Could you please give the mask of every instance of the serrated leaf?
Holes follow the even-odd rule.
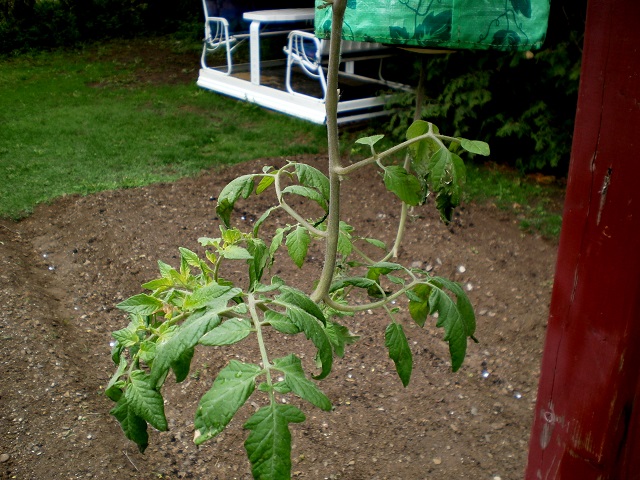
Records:
[[[365,241],[377,247],[386,251],[387,247],[385,243],[384,242],[377,239],[369,238],[364,238]]]
[[[122,396],[114,408],[110,412],[118,421],[126,437],[137,444],[140,453],[144,453],[148,445],[148,441],[147,422],[141,417],[134,412],[126,398]]]
[[[200,339],[199,343],[203,345],[210,346],[232,345],[246,338],[251,332],[252,325],[250,321],[246,319],[233,318],[226,321],[206,334]]]
[[[201,261],[196,253],[188,249],[183,247],[179,247],[179,252],[180,250],[181,257],[187,264],[195,267],[200,268]]]
[[[151,377],[142,371],[136,370],[131,373],[130,377],[130,383],[125,392],[125,397],[129,406],[134,413],[150,424],[159,431],[166,431],[168,427],[166,418],[164,412],[164,402],[160,393],[154,388],[155,384]]]
[[[172,283],[169,279],[165,278],[159,278],[161,279],[156,279],[146,283],[142,284],[142,288],[148,290],[154,291],[163,288],[171,287]]]
[[[374,287],[375,289],[378,284],[376,280],[371,279],[362,277],[344,277],[346,278],[341,278],[332,284],[329,291],[332,292],[343,288],[347,286],[354,286],[359,288],[368,289]]]
[[[297,266],[301,268],[306,258],[310,241],[310,236],[306,228],[298,225],[296,229],[288,234],[286,238],[286,246],[290,257]]]
[[[447,288],[456,294],[458,302],[456,304],[440,287],[445,279],[437,278],[432,283],[432,288],[429,297],[429,306],[430,314],[438,313],[437,327],[443,327],[445,332],[444,340],[448,342],[452,365],[452,371],[457,371],[463,363],[466,354],[467,344],[467,337],[472,337],[475,330],[475,316],[468,300],[461,287],[456,288],[452,282],[447,281]],[[436,282],[441,284],[437,286]]]
[[[294,335],[301,332],[300,328],[294,323],[285,315],[275,311],[271,310],[267,310],[264,314],[265,321],[269,323],[273,328],[282,333],[290,335]]]
[[[383,138],[384,138],[384,135],[378,134],[380,135],[376,135],[365,137],[360,138],[355,141],[356,144],[360,144],[367,145],[372,147],[379,141]]]
[[[228,365],[219,372],[210,390],[201,398],[195,415],[194,424],[196,431],[193,439],[197,446],[219,434],[231,420],[237,411],[246,401],[255,389],[255,379],[262,371],[258,365],[242,363],[232,359]]]
[[[219,251],[220,256],[226,259],[233,260],[249,260],[253,258],[251,254],[245,248],[235,245],[228,245]]]
[[[486,156],[490,156],[490,149],[489,145],[485,142],[476,140],[471,140],[460,138],[460,144],[462,148],[470,153]]]
[[[428,284],[418,284],[411,291],[407,291],[406,294],[409,299],[409,312],[413,320],[421,327],[423,327],[429,313],[429,308],[428,301],[432,287]]]
[[[254,174],[249,174],[237,178],[225,186],[218,196],[218,204],[216,208],[217,214],[228,228],[230,225],[230,215],[233,209],[235,203],[240,197],[247,198],[251,195],[254,187]]]
[[[426,164],[431,156],[440,146],[436,140],[432,138],[426,138],[418,142],[415,142],[409,146],[409,150],[418,168],[416,168],[416,172],[423,176],[427,174],[426,169],[418,167]],[[430,125],[433,134],[438,134],[438,130],[436,126],[428,122],[421,120],[416,121],[408,128],[406,136],[407,141],[425,134],[429,132]]]
[[[159,270],[163,278],[165,278],[171,280],[172,276],[172,271],[175,272],[175,270],[169,265],[164,262],[160,261],[156,262],[158,263]]]
[[[292,304],[302,309],[313,316],[324,325],[326,322],[326,318],[317,304],[312,301],[310,297],[303,292],[290,286],[283,285],[280,287],[281,293],[277,298],[279,300],[286,303]]]
[[[308,187],[312,187],[318,189],[327,202],[329,201],[329,197],[330,189],[329,180],[326,175],[325,175],[317,169],[309,165],[300,163],[296,163],[295,168],[298,179],[301,184]]]
[[[191,362],[195,352],[195,348],[190,348],[185,350],[179,355],[177,359],[171,362],[170,366],[174,373],[177,384],[185,380],[189,374]]]
[[[131,323],[130,325],[123,329],[116,331],[112,332],[111,335],[121,346],[127,348],[137,344],[141,340],[137,333],[137,328],[135,324]]]
[[[402,326],[393,321],[385,330],[385,345],[388,349],[389,357],[395,362],[396,370],[405,388],[409,383],[412,370],[412,354]]]
[[[129,313],[145,316],[151,315],[162,310],[163,304],[161,300],[146,294],[139,294],[129,298],[126,300],[116,305],[116,307]]]
[[[282,243],[284,236],[285,230],[280,228],[279,227],[276,231],[276,232],[272,238],[272,241],[269,248],[269,254],[272,258]]]
[[[202,336],[217,326],[220,322],[220,317],[214,312],[207,312],[203,313],[195,314],[189,320],[179,327],[175,333],[167,340],[158,344],[156,350],[156,356],[153,362],[151,372],[151,380],[153,385],[156,386],[163,381],[169,368],[177,362],[185,359],[185,352],[191,349],[198,343]],[[178,367],[184,369],[184,365]]]
[[[252,472],[254,480],[282,480],[291,478],[291,435],[288,427],[289,423],[299,423],[305,420],[304,414],[297,408],[291,405],[273,403],[268,406],[262,407],[245,423],[244,428],[252,431],[244,443],[252,468]]]
[[[291,391],[303,399],[311,403],[321,409],[326,411],[330,411],[332,406],[330,400],[318,388],[315,383],[306,378],[300,359],[291,353],[286,357],[280,358],[273,361],[275,368],[285,373],[285,382],[290,387]]]
[[[291,185],[283,189],[281,193],[286,193],[295,194],[309,199],[316,202],[324,211],[327,211],[328,207],[327,201],[321,193],[317,189],[299,185]]]
[[[452,209],[459,204],[461,197],[461,192],[462,186],[466,178],[466,170],[462,161],[459,156],[455,155],[445,148],[441,148],[432,157],[429,163],[429,175],[428,180],[432,190],[436,192],[436,205],[441,215],[442,219],[446,222],[450,221],[451,217]]]
[[[218,313],[226,308],[228,301],[242,293],[241,288],[233,288],[227,285],[223,285],[213,282],[198,289],[185,299],[182,307],[186,310],[197,310],[206,307],[211,311]]]
[[[279,208],[281,208],[280,205],[275,205],[266,210],[256,221],[254,225],[253,231],[253,235],[254,237],[258,237],[260,227],[273,211]]]
[[[385,168],[383,178],[386,188],[397,196],[405,203],[412,206],[419,205],[424,199],[425,195],[423,191],[422,186],[417,178],[406,171],[403,167],[393,165]]]
[[[356,342],[361,337],[352,335],[348,328],[335,322],[327,321],[325,331],[336,355],[342,358],[344,355],[345,346]]]
[[[265,175],[267,176],[262,177],[256,188],[256,194],[258,195],[260,194],[275,182],[275,176],[269,175]]]
[[[249,267],[249,291],[253,291],[260,281],[262,277],[265,268],[269,261],[269,254],[265,242],[259,238],[250,238],[247,242],[247,248],[252,258],[247,262]]]
[[[112,400],[117,402],[120,398],[122,394],[121,388],[112,388],[117,384],[121,383],[119,380],[122,375],[123,375],[128,364],[125,357],[121,357],[117,370],[111,378],[105,390],[105,394]]]
[[[338,253],[339,253],[345,257],[348,257],[351,253],[353,249],[353,243],[352,245],[351,235],[347,232],[340,230],[339,232],[337,249]]]

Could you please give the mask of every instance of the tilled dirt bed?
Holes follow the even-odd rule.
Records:
[[[169,379],[164,389],[170,431],[151,433],[151,445],[143,456],[124,436],[109,412],[113,403],[102,394],[114,368],[110,358],[110,332],[125,327],[129,319],[113,305],[141,291],[140,284],[157,277],[157,259],[177,266],[179,245],[203,253],[197,238],[219,234],[213,199],[227,182],[241,174],[260,171],[263,164],[281,164],[283,159],[266,159],[210,172],[174,183],[103,193],[86,197],[71,196],[37,208],[34,214],[19,223],[0,221],[0,373],[0,479],[140,478],[249,479],[251,470],[242,444],[247,434],[241,426],[262,398],[252,398],[224,433],[198,449],[193,443],[193,418],[198,399],[210,387],[219,369],[232,359],[257,362],[255,345],[249,341],[225,348],[203,349],[194,359],[190,376],[180,385]],[[384,312],[365,312],[345,321],[360,338],[335,364],[333,373],[320,383],[335,407],[329,413],[301,404],[308,421],[293,426],[293,477],[312,479],[520,479],[524,473],[557,246],[520,230],[514,218],[490,205],[468,204],[459,209],[451,226],[443,226],[431,204],[413,210],[399,262],[425,268],[463,284],[476,308],[479,344],[470,343],[466,362],[459,372],[451,374],[447,347],[432,318],[422,330],[412,322],[402,302],[398,319],[404,322],[415,360],[411,385],[403,389],[384,346],[384,330],[389,320]],[[345,220],[359,232],[391,243],[399,211],[377,173],[366,169],[343,184]],[[283,258],[272,271],[305,290],[320,266],[321,250],[314,246],[303,272]],[[240,203],[236,221],[247,229],[274,200],[265,194]],[[308,361],[315,351],[304,339],[267,338],[277,352],[295,351]],[[327,161],[322,155],[295,159],[321,168]],[[276,216],[274,223],[283,225],[288,219]]]

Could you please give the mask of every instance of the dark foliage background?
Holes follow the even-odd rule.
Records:
[[[427,102],[424,117],[439,125],[443,131],[487,141],[492,147],[491,160],[517,168],[523,172],[540,171],[563,177],[567,173],[577,95],[586,9],[586,0],[552,0],[548,37],[542,51],[521,53],[485,52],[461,52],[427,57]],[[202,35],[202,0],[0,0],[0,55],[20,54],[28,51],[66,47],[107,39],[172,34],[198,42]],[[216,14],[237,20],[245,10],[293,6],[300,4],[291,0],[275,0],[267,4],[258,0],[208,0]],[[412,118],[413,95],[406,94],[397,96],[395,106],[400,107],[387,128],[399,137]],[[417,69],[410,66],[403,68],[415,82]]]

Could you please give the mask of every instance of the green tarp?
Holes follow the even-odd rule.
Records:
[[[343,30],[343,39],[415,47],[445,49],[489,49],[523,51],[540,48],[546,33],[550,4],[550,0],[348,0]],[[326,38],[330,37],[331,19],[331,8],[316,8],[315,27],[317,37]],[[316,7],[324,6],[324,0],[316,0]]]

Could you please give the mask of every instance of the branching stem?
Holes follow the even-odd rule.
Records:
[[[266,382],[269,388],[268,390],[271,402],[275,402],[275,395],[272,386],[271,371],[271,365],[269,361],[262,333],[262,327],[256,308],[256,300],[253,294],[249,293],[247,296],[247,301],[249,310],[255,329],[263,366],[265,372]]]

